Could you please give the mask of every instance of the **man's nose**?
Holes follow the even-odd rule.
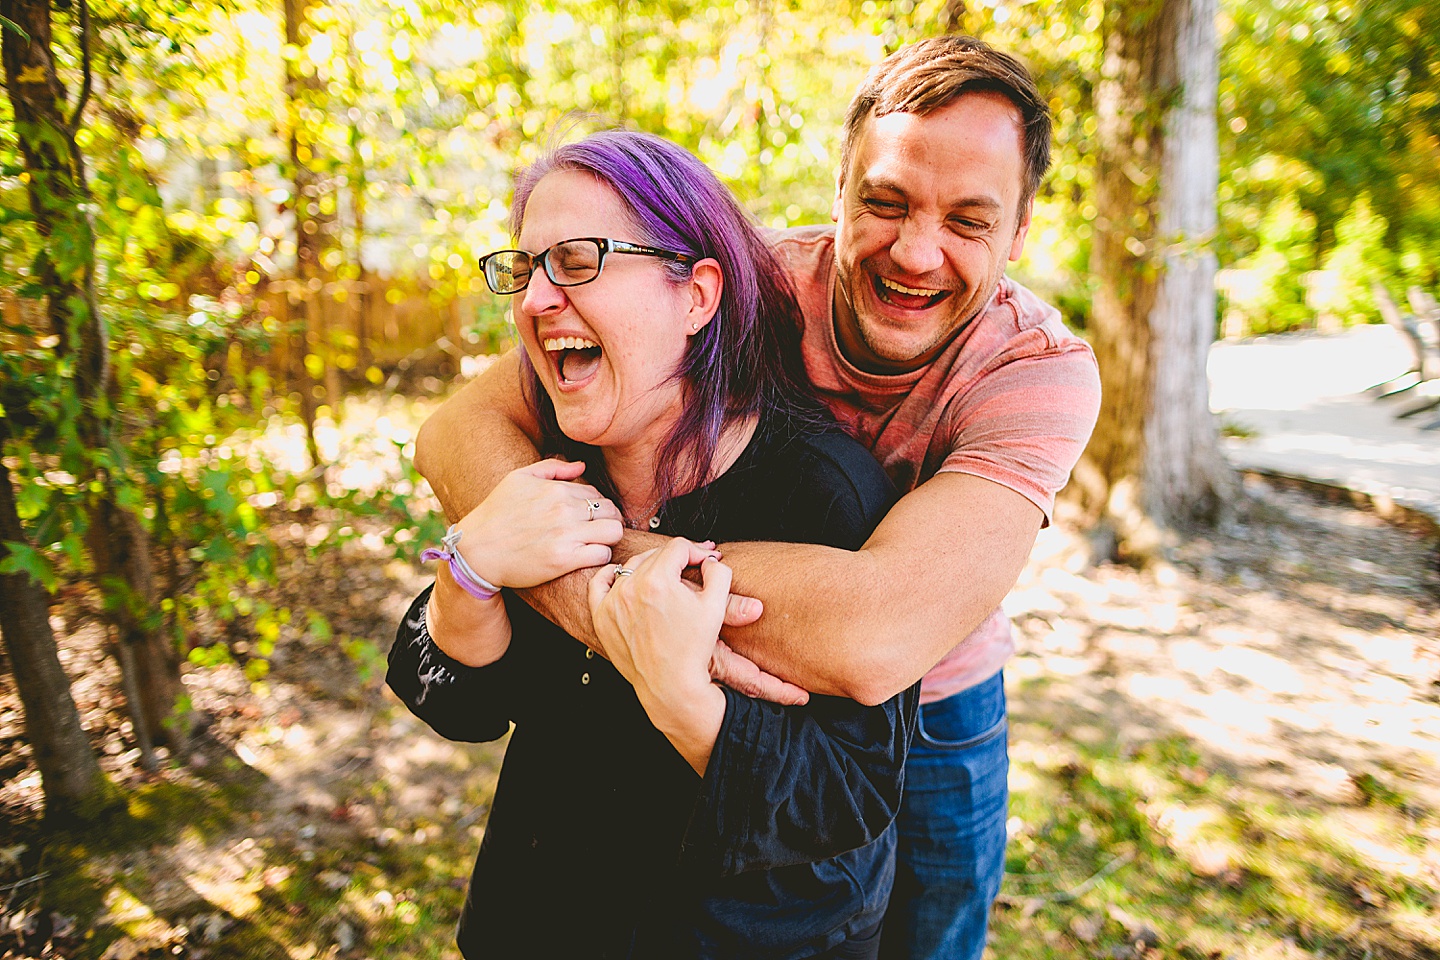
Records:
[[[945,260],[938,233],[939,227],[907,217],[900,222],[896,238],[890,249],[890,258],[897,268],[909,274],[918,276],[941,268]]]

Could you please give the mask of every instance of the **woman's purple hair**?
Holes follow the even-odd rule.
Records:
[[[648,134],[611,129],[557,148],[517,175],[511,221],[512,233],[519,237],[527,203],[538,181],[557,169],[587,172],[612,188],[628,209],[638,236],[620,238],[718,261],[724,280],[719,306],[711,322],[691,337],[674,377],[685,384],[685,407],[660,452],[655,486],[662,501],[707,483],[722,430],[734,419],[771,410],[801,426],[822,424],[828,418],[806,384],[799,357],[799,316],[794,294],[777,257],[728,190],[700,160],[673,142]],[[588,480],[610,486],[594,449],[567,439],[560,431],[553,407],[526,355],[524,365],[528,400],[537,415],[547,449],[592,464]],[[665,267],[676,283],[689,279],[690,266],[666,261]]]

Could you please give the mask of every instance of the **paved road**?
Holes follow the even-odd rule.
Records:
[[[1409,364],[1409,353],[1398,334],[1386,325],[1355,327],[1339,335],[1289,334],[1214,345],[1209,362],[1212,406],[1226,423],[1254,432],[1254,437],[1226,439],[1225,451],[1235,465],[1301,477],[1385,497],[1427,513],[1440,524],[1440,430],[1420,430],[1416,421],[1394,419],[1395,412],[1414,402],[1409,396],[1380,402],[1364,393],[1367,387],[1402,373]],[[1439,410],[1416,418],[1420,423],[1440,414]]]

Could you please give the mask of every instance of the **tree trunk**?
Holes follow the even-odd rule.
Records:
[[[321,147],[305,120],[307,107],[314,107],[322,89],[312,65],[307,74],[303,55],[286,61],[285,87],[288,101],[288,140],[293,173],[292,207],[295,221],[296,253],[295,279],[298,289],[289,296],[292,308],[298,308],[303,319],[303,363],[300,371],[301,413],[307,427],[307,444],[314,468],[323,487],[323,466],[315,433],[315,422],[320,405],[329,403],[335,416],[339,397],[326,388],[332,382],[333,352],[320,301],[328,274],[324,254],[335,244],[334,213],[326,210],[321,198],[327,187],[319,175],[320,159],[315,152]],[[311,36],[306,14],[312,0],[284,0],[286,43],[303,51]]]
[[[176,722],[175,711],[184,690],[180,680],[180,653],[159,628],[157,613],[158,600],[148,532],[135,515],[119,507],[107,496],[92,507],[87,545],[98,571],[113,579],[107,590],[111,595],[106,615],[114,631],[115,655],[121,666],[131,717],[144,768],[153,770],[157,766],[152,747],[163,743],[179,750],[186,743],[185,724]]]
[[[626,119],[628,98],[625,80],[625,65],[631,53],[628,43],[628,28],[629,6],[627,0],[615,0],[615,20],[614,33],[610,45],[614,88],[611,99],[614,118],[622,120]]]
[[[49,593],[26,573],[0,574],[0,630],[24,710],[25,735],[41,777],[47,818],[62,821],[69,819],[92,820],[103,814],[118,796],[102,772],[77,711],[49,621]],[[3,542],[26,542],[16,510],[9,471],[0,459],[0,560],[9,554]]]
[[[1099,555],[1144,557],[1161,547],[1170,531],[1217,519],[1234,482],[1220,452],[1214,420],[1209,410],[1206,360],[1215,325],[1214,255],[1210,248],[1216,227],[1217,143],[1215,111],[1217,81],[1216,0],[1133,0],[1106,10],[1105,55],[1096,100],[1100,149],[1096,178],[1097,212],[1091,262],[1099,282],[1090,322],[1105,395],[1094,436],[1076,475],[1082,499],[1095,522]]]
[[[78,349],[77,378],[82,398],[102,395],[110,376],[102,318],[96,306],[93,276],[94,235],[85,210],[90,198],[84,179],[82,158],[74,139],[75,122],[64,115],[68,97],[56,71],[51,45],[52,33],[48,0],[0,0],[0,14],[24,31],[25,37],[10,27],[0,28],[0,53],[18,141],[28,176],[27,189],[37,229],[44,241],[32,267],[37,286],[46,291],[53,335],[59,337],[58,351],[68,353]],[[98,338],[81,337],[85,325],[100,326]],[[76,119],[88,94],[88,77]]]
[[[1145,439],[1145,472],[1149,512],[1171,524],[1214,522],[1232,495],[1233,476],[1220,451],[1215,419],[1209,408],[1207,362],[1217,323],[1215,279],[1218,264],[1213,246],[1217,231],[1218,153],[1217,124],[1218,62],[1216,30],[1217,0],[1177,2],[1174,48],[1174,98],[1166,115],[1158,222],[1163,242],[1161,280],[1150,325],[1152,333],[1153,392]]]
[[[29,195],[36,228],[43,240],[34,268],[61,354],[77,356],[78,433],[92,450],[105,449],[110,441],[108,334],[94,290],[94,234],[86,211],[90,200],[81,153],[74,138],[89,94],[89,15],[85,1],[79,4],[83,77],[82,92],[71,117],[65,117],[68,95],[57,74],[51,48],[52,33],[49,6],[45,0],[0,0],[0,12],[23,30],[28,40],[12,29],[3,30],[3,56],[6,84],[14,113],[17,137],[29,177]],[[142,703],[131,702],[137,737],[142,744],[166,738],[159,721],[169,717],[179,685],[178,661],[164,639],[148,623],[148,609],[141,606],[155,594],[145,530],[137,518],[117,506],[107,469],[99,468],[95,476],[103,489],[91,506],[91,552],[97,581],[113,600],[119,582],[122,602],[107,604],[107,612],[122,639],[137,655],[120,658],[131,694],[138,693]],[[131,662],[147,667],[139,677],[125,669]],[[151,665],[157,669],[150,682],[134,683],[148,676]],[[145,717],[159,718],[154,726],[143,721]]]
[[[939,22],[941,35],[954,34],[967,34],[979,36],[979,32],[970,28],[971,15],[966,6],[964,0],[945,0],[942,6]]]

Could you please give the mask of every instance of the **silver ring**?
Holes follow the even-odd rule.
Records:
[[[631,576],[635,572],[622,566],[616,568],[615,575],[617,579],[624,576]]]
[[[603,504],[598,500],[588,500],[587,504],[589,511],[589,515],[588,519],[592,522],[596,518],[596,514]]]

